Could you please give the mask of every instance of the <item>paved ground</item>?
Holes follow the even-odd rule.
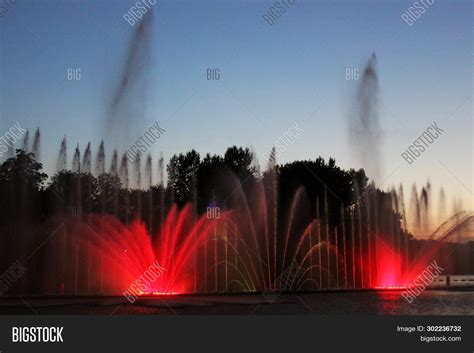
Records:
[[[22,297],[0,299],[0,314],[79,315],[87,315],[91,314],[108,315],[150,314],[157,315],[231,315],[286,314],[336,314],[347,315],[356,314],[379,315],[474,315],[474,291],[434,290],[426,290],[410,304],[403,298],[400,291],[364,291],[330,292],[287,294],[274,298],[270,298],[261,294],[218,295],[189,295],[154,297],[142,297],[132,304],[123,297]]]

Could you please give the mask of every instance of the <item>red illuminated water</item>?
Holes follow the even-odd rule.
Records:
[[[136,220],[127,226],[111,215],[91,215],[88,222],[69,222],[66,227],[72,244],[76,251],[70,260],[76,283],[74,287],[78,295],[86,288],[96,293],[119,294],[126,290],[140,278],[150,266],[157,262],[164,269],[159,277],[144,286],[142,280],[138,295],[167,295],[200,292],[255,291],[281,286],[279,273],[273,281],[272,266],[269,270],[262,264],[274,262],[273,253],[259,250],[256,237],[254,247],[252,241],[253,237],[243,234],[249,227],[243,215],[235,212],[223,212],[219,219],[208,219],[205,214],[197,219],[192,212],[192,208],[189,204],[180,211],[174,206],[167,215],[165,222],[158,233],[151,237],[144,224]],[[286,284],[288,289],[314,289],[313,282],[321,282],[328,288],[345,288],[344,276],[348,276],[348,265],[332,246],[327,248],[324,241],[311,245],[311,235],[316,234],[317,222],[312,222],[300,235],[296,248],[291,253],[284,247],[280,252],[288,254],[287,267],[281,265],[284,271],[289,268],[301,274]],[[372,288],[400,288],[403,282],[402,269],[402,257],[389,245],[379,240],[378,253],[377,276]],[[324,264],[319,268],[318,253],[322,256],[322,262],[334,266],[330,273]],[[337,271],[339,280],[334,276]],[[367,263],[364,268],[369,271]]]
[[[177,294],[196,291],[195,284],[198,280],[195,276],[200,275],[194,267],[195,256],[213,234],[219,223],[226,219],[226,213],[218,220],[208,219],[204,216],[197,219],[193,217],[190,204],[179,211],[174,205],[167,215],[165,223],[157,235],[151,237],[143,223],[136,221],[127,226],[112,216],[106,215],[90,215],[87,222],[81,222],[71,221],[66,224],[69,239],[75,243],[76,251],[73,260],[77,279],[75,286],[84,286],[84,281],[88,282],[89,289],[104,293],[120,294],[135,282],[137,286],[137,293],[144,295],[148,294],[161,295]],[[158,277],[150,281],[136,282],[155,262],[163,269]]]
[[[422,250],[410,264],[406,262],[406,250],[380,234],[369,237],[362,233],[362,243],[356,238],[353,248],[351,238],[357,237],[354,227],[329,230],[323,219],[314,219],[304,226],[298,223],[302,195],[297,192],[283,233],[276,233],[268,226],[269,212],[250,212],[250,207],[221,212],[219,218],[208,218],[206,214],[196,217],[191,204],[179,210],[176,206],[171,206],[157,234],[149,234],[144,224],[137,220],[127,225],[110,215],[88,215],[85,220],[67,220],[61,230],[61,235],[55,240],[61,251],[56,252],[67,255],[54,261],[59,264],[54,270],[62,280],[54,285],[55,294],[121,294],[135,285],[135,295],[171,295],[189,293],[249,292],[281,289],[285,291],[301,290],[306,291],[332,289],[402,289],[410,285],[429,263],[441,242]],[[143,281],[143,274],[156,262],[163,269],[154,281]]]
[[[402,266],[402,256],[392,247],[387,244],[383,241],[378,241],[377,254],[378,254],[377,269],[377,276],[376,283],[375,287],[385,289],[395,289],[401,287],[402,279],[402,274],[401,270]]]

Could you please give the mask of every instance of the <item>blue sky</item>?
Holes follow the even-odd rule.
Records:
[[[377,183],[385,189],[393,184],[431,181],[435,189],[443,184],[450,194],[463,197],[465,206],[473,207],[472,44],[472,5],[470,1],[437,1],[410,27],[400,17],[413,3],[409,1],[296,1],[274,25],[270,26],[262,17],[274,1],[228,1],[157,1],[152,36],[152,62],[147,74],[146,109],[143,132],[156,121],[167,131],[150,150],[156,160],[161,151],[167,160],[172,154],[194,148],[200,152],[223,153],[229,145],[248,146],[255,150],[260,160],[274,141],[296,122],[305,132],[279,158],[279,162],[333,156],[342,167],[363,167],[355,157],[347,137],[347,121],[358,82],[345,80],[345,68],[362,68],[373,52],[377,54],[380,85],[380,119],[383,130],[381,174]],[[51,172],[54,168],[61,138],[66,134],[69,144],[69,160],[76,142],[83,147],[90,140],[95,151],[104,132],[103,127],[108,105],[115,90],[133,28],[122,17],[136,1],[50,1],[24,1],[13,5],[0,20],[0,131],[4,132],[16,121],[30,129],[40,126],[42,133],[42,153],[46,171]],[[412,166],[406,163],[399,155],[434,121],[446,131]],[[81,68],[81,81],[67,81],[67,68]],[[220,81],[206,81],[206,68],[220,68]],[[111,156],[111,146],[106,144],[106,153]]]

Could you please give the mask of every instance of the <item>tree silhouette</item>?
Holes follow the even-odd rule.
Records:
[[[175,155],[171,158],[167,167],[168,175],[168,185],[173,189],[176,203],[180,206],[182,206],[186,203],[194,199],[194,197],[196,186],[196,175],[200,161],[200,155],[194,149],[184,154]]]
[[[47,175],[41,172],[42,164],[35,161],[33,153],[27,153],[20,149],[16,151],[16,156],[8,159],[0,166],[0,193],[2,201],[0,208],[0,215],[2,222],[6,220],[12,221],[14,219],[21,221],[25,218],[32,216],[33,205],[37,198],[39,192],[42,188]]]
[[[36,161],[33,153],[27,153],[21,149],[17,149],[15,157],[7,159],[0,167],[0,182],[2,185],[9,184],[15,184],[30,187],[31,189],[38,190],[43,187],[43,183],[47,177],[47,174],[41,172],[42,164]]]

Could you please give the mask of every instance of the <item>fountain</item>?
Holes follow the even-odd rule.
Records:
[[[367,179],[364,170],[341,170],[332,158],[327,162],[320,157],[310,161],[298,161],[284,165],[277,165],[275,147],[271,150],[267,168],[262,174],[249,151],[235,147],[229,148],[224,156],[207,156],[202,160],[195,150],[172,157],[167,167],[169,181],[165,183],[163,155],[158,159],[157,184],[153,183],[153,160],[150,152],[146,157],[143,171],[140,151],[130,160],[127,151],[133,141],[129,127],[136,127],[144,117],[143,107],[132,98],[143,90],[144,69],[148,60],[152,16],[150,10],[134,33],[119,84],[108,110],[107,133],[115,144],[108,174],[104,139],[100,142],[93,170],[91,143],[87,142],[82,161],[78,143],[68,171],[67,138],[62,139],[54,178],[36,201],[49,217],[30,228],[39,229],[27,242],[45,243],[28,275],[34,278],[52,274],[34,289],[20,286],[18,293],[91,295],[104,294],[120,295],[152,265],[157,263],[165,270],[156,282],[143,289],[141,294],[211,293],[289,291],[365,290],[372,289],[399,288],[409,285],[434,257],[453,273],[471,273],[473,264],[455,260],[454,252],[464,254],[469,262],[472,256],[468,235],[474,214],[463,210],[458,199],[449,212],[444,189],[440,189],[437,209],[433,209],[433,188],[429,181],[419,190],[414,183],[407,203],[402,185],[383,192]],[[357,91],[355,108],[349,122],[350,137],[361,163],[377,177],[380,170],[378,154],[381,134],[378,116],[378,77],[375,54],[367,62]],[[40,131],[38,127],[31,148],[34,159],[40,160]],[[56,227],[60,235],[48,243],[43,237]],[[27,132],[23,140],[23,151],[29,151],[29,136]],[[17,238],[26,238],[26,231]]]
[[[473,212],[461,211],[456,199],[451,210],[446,207],[446,196],[443,188],[439,189],[438,207],[433,207],[433,188],[429,182],[420,189],[413,184],[408,211],[402,186],[383,192],[354,171],[348,176],[346,188],[352,195],[348,204],[342,204],[325,183],[319,185],[315,195],[309,183],[287,189],[288,167],[277,165],[274,152],[270,156],[267,170],[254,176],[252,182],[243,182],[236,172],[224,168],[213,177],[215,181],[204,181],[212,186],[210,203],[202,204],[203,195],[197,188],[203,181],[195,176],[190,179],[190,201],[180,206],[171,185],[165,186],[163,156],[158,161],[158,185],[153,184],[153,167],[151,153],[146,156],[143,182],[140,158],[136,159],[131,171],[125,153],[117,172],[118,152],[114,150],[109,174],[96,172],[105,170],[105,144],[101,142],[95,163],[96,176],[91,174],[92,160],[88,143],[82,162],[78,144],[72,157],[71,170],[67,171],[67,143],[65,137],[61,143],[57,167],[59,174],[53,178],[55,211],[39,229],[60,227],[59,236],[45,244],[31,273],[55,273],[56,282],[46,281],[37,289],[44,294],[120,294],[149,266],[157,261],[165,270],[160,279],[143,293],[207,293],[269,291],[308,291],[400,288],[409,285],[431,260],[435,259],[452,274],[470,274],[470,268]],[[323,178],[325,169],[334,165],[317,159],[309,167],[317,165]],[[287,272],[297,274],[286,283]],[[450,253],[464,254],[463,261]],[[42,238],[35,239],[30,237],[29,241],[43,242]],[[22,288],[27,294],[32,288]]]
[[[61,142],[61,145],[59,154],[57,162],[57,166],[56,171],[58,172],[66,169],[67,161],[67,143],[66,138],[65,136]]]

